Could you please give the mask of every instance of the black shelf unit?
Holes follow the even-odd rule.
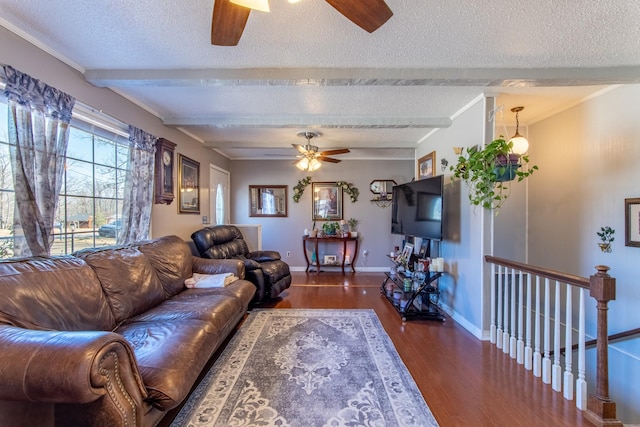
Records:
[[[436,287],[432,286],[433,282],[443,275],[441,272],[425,272],[425,279],[415,291],[404,292],[404,283],[405,275],[399,272],[392,276],[390,273],[386,272],[384,281],[381,286],[381,292],[393,306],[400,315],[402,320],[405,321],[416,318],[442,321],[446,320],[435,301],[439,296],[439,291]],[[403,297],[407,302],[404,308],[401,308],[399,301],[394,300],[393,296],[393,292],[388,296],[385,286],[391,281],[394,285],[395,289],[402,291]]]

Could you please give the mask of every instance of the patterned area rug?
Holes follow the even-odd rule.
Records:
[[[264,309],[252,311],[214,365],[174,420],[171,426],[332,426],[437,426],[435,419],[373,310]]]

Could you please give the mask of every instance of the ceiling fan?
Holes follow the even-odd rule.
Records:
[[[304,146],[299,144],[292,144],[301,154],[298,155],[299,160],[296,160],[293,164],[301,170],[314,171],[320,168],[322,161],[334,163],[338,163],[342,160],[332,158],[326,156],[349,153],[351,151],[347,148],[330,150],[319,152],[318,147],[310,144],[311,139],[320,135],[318,133],[305,131],[298,133],[298,136],[306,138],[307,142]]]
[[[211,35],[211,44],[221,46],[236,46],[242,36],[251,8],[268,11],[268,0],[214,0]],[[374,32],[388,20],[394,14],[383,0],[325,0],[347,18],[357,25],[370,33]],[[293,3],[298,0],[288,0]],[[261,3],[262,7],[258,5],[255,3]]]

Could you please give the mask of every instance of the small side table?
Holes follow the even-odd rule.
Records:
[[[341,262],[342,273],[345,274],[345,256],[347,252],[347,245],[350,241],[354,243],[354,250],[350,265],[353,273],[355,270],[354,266],[356,262],[358,254],[358,237],[345,237],[331,236],[317,237],[303,236],[303,251],[307,267],[305,271],[309,271],[310,267],[314,266],[319,274],[321,265],[327,266],[327,264],[322,264],[319,256],[318,255],[318,246],[319,242],[326,243],[342,243],[343,247],[343,254]],[[316,256],[315,264],[313,264],[309,261],[307,253],[307,242],[312,242]],[[334,264],[329,266],[335,266]]]

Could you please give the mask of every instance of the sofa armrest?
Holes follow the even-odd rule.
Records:
[[[31,330],[5,325],[0,325],[0,385],[0,399],[56,403],[85,403],[92,402],[106,395],[108,405],[140,407],[147,394],[138,370],[132,350],[126,341],[116,333],[100,331],[90,331],[68,332]],[[135,413],[136,407],[131,410]]]
[[[212,259],[193,257],[193,265],[192,269],[194,273],[209,274],[232,273],[241,279],[245,278],[245,267],[243,262],[238,259]]]
[[[267,250],[269,251],[257,251],[249,252],[246,257],[260,263],[263,262],[279,260],[282,258],[279,252],[275,251]]]

